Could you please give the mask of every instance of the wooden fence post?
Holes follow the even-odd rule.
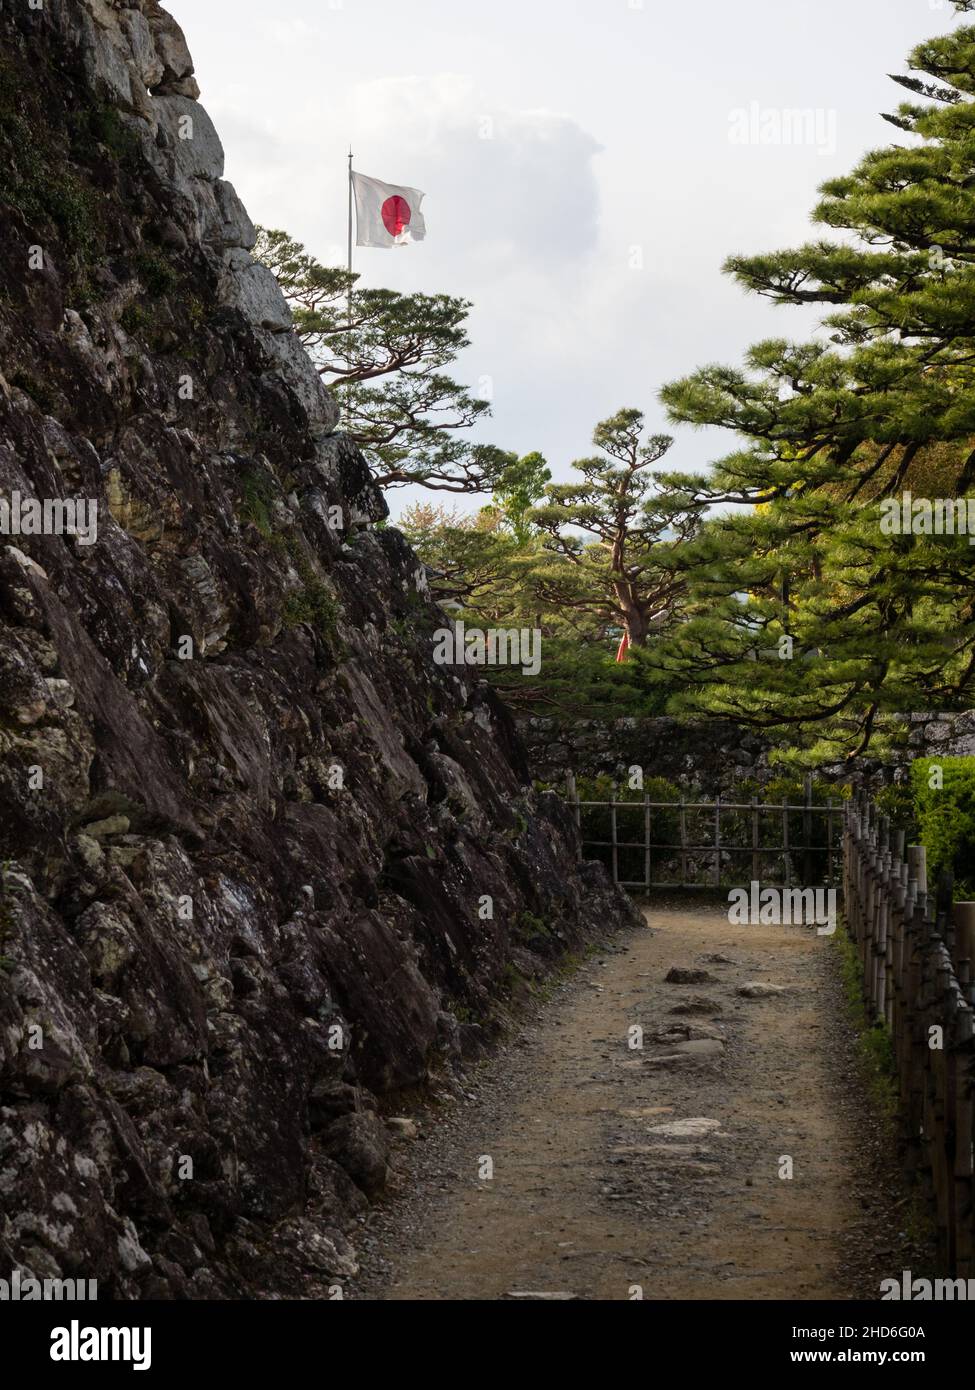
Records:
[[[956,1104],[956,1136],[954,1169],[956,1186],[956,1209],[961,1215],[957,1235],[957,1273],[959,1277],[971,1278],[973,1273],[975,1248],[975,1175],[973,1171],[973,1138],[975,1134],[975,1108],[973,1102],[971,1069],[975,1036],[975,1017],[970,1006],[961,1011],[957,1035],[958,1058]],[[966,961],[965,984],[970,986],[970,968]]]
[[[811,886],[813,882],[812,844],[812,774],[807,774],[804,780],[805,806],[803,813],[802,831],[804,848],[803,854],[802,883],[803,887]]]
[[[644,866],[647,896],[649,897],[652,885],[652,858],[651,845],[652,841],[651,830],[652,819],[649,793],[646,793],[644,799],[645,862]]]
[[[760,836],[758,802],[757,798],[752,797],[751,802],[752,811],[751,815],[752,833],[752,882],[761,883],[761,856],[759,852],[760,842]]]
[[[953,913],[954,933],[954,957],[956,966],[963,960],[975,960],[975,902],[954,903]]]
[[[834,883],[833,860],[833,800],[831,796],[827,801],[827,820],[826,843],[827,847],[826,862],[827,876],[826,881],[828,886],[832,887]]]

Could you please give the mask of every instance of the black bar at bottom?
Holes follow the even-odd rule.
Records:
[[[809,1302],[653,1301],[630,1297],[624,1309],[588,1302],[586,1307],[559,1312],[557,1303],[533,1313],[523,1302],[492,1314],[484,1304],[457,1303],[433,1315],[426,1329],[424,1304],[391,1302],[38,1304],[0,1303],[0,1330],[7,1366],[16,1365],[18,1384],[29,1384],[32,1372],[63,1374],[66,1384],[82,1373],[155,1376],[171,1385],[175,1374],[219,1372],[223,1383],[238,1370],[249,1384],[265,1373],[279,1377],[287,1368],[314,1365],[326,1379],[350,1356],[345,1375],[351,1375],[360,1356],[364,1358],[357,1375],[373,1377],[388,1357],[391,1369],[400,1366],[407,1346],[417,1354],[429,1332],[432,1375],[439,1360],[440,1338],[459,1334],[475,1338],[478,1381],[496,1364],[501,1390],[517,1374],[510,1361],[510,1342],[493,1334],[509,1330],[544,1338],[548,1381],[563,1357],[577,1357],[581,1344],[593,1348],[592,1333],[607,1335],[605,1353],[617,1367],[621,1351],[645,1356],[649,1345],[679,1347],[697,1370],[715,1368],[730,1374],[769,1369],[780,1376],[798,1368],[869,1366],[925,1372],[955,1365],[972,1317],[968,1301]],[[130,1360],[52,1360],[52,1347],[76,1352],[104,1344],[92,1329],[141,1330],[137,1347],[149,1363],[140,1375]]]

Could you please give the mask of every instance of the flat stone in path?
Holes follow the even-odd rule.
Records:
[[[723,1007],[720,1002],[698,995],[693,995],[670,1009],[669,1013],[673,1015],[691,1015],[712,1016],[723,1012]]]
[[[763,982],[750,982],[741,986],[737,991],[738,995],[747,999],[761,999],[785,994],[790,992],[790,987]]]
[[[721,1121],[715,1119],[702,1117],[684,1119],[648,1127],[648,1133],[663,1138],[685,1138],[689,1139],[702,1138],[719,1131],[722,1127]]]
[[[707,970],[688,968],[672,967],[665,978],[665,983],[687,985],[714,983],[714,978]]]
[[[651,1041],[658,1045],[672,1045],[676,1043],[697,1039],[716,1039],[723,1040],[723,1035],[719,1028],[712,1024],[699,1024],[675,1022],[653,1033]]]

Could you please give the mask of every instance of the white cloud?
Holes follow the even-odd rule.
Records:
[[[543,109],[514,110],[493,106],[488,95],[468,76],[441,74],[426,78],[413,76],[367,82],[354,88],[352,106],[357,145],[367,152],[380,138],[392,170],[365,168],[369,152],[355,160],[362,171],[397,182],[421,183],[429,195],[424,210],[444,244],[474,261],[477,279],[487,270],[502,274],[507,266],[527,262],[543,266],[587,253],[596,245],[599,195],[593,162],[601,147],[571,116]]]
[[[279,45],[287,46],[321,40],[323,35],[321,30],[299,17],[287,18],[258,19],[255,28],[260,37]]]
[[[738,362],[750,342],[780,333],[807,336],[816,316],[773,308],[720,276],[727,255],[793,245],[813,235],[807,219],[818,185],[894,135],[878,116],[900,98],[885,74],[902,71],[910,46],[958,22],[949,7],[933,11],[919,0],[700,0],[692,6],[650,0],[639,10],[620,0],[497,0],[478,5],[450,0],[291,0],[276,12],[262,0],[164,0],[185,28],[203,90],[226,146],[229,172],[255,220],[287,228],[323,260],[345,256],[348,142],[363,173],[425,189],[428,240],[401,252],[363,251],[355,259],[365,283],[472,298],[472,348],[457,372],[469,383],[490,375],[495,384],[495,414],[483,434],[510,449],[541,448],[561,477],[571,459],[587,453],[594,423],[625,404],[645,409],[653,428],[666,427],[656,397],[660,385],[711,361]],[[838,150],[829,157],[812,148],[729,145],[728,112],[756,100],[763,106],[821,108],[838,112]],[[696,469],[729,450],[728,437],[680,429],[671,462]],[[642,249],[643,270],[630,269],[633,246]]]

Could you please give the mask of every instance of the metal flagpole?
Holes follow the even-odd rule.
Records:
[[[349,172],[348,237],[348,270],[351,275],[353,268],[353,192],[354,186],[352,165],[353,161],[353,153],[350,145],[350,151],[348,156]],[[351,293],[350,295],[350,307],[351,305]],[[350,308],[350,320],[351,318],[351,306]]]

